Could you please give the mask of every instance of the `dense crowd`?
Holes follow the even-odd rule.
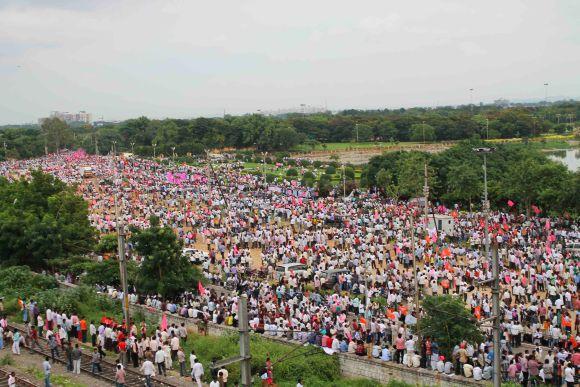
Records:
[[[416,324],[423,312],[414,302],[415,276],[421,295],[456,294],[464,298],[474,317],[481,320],[491,315],[491,294],[479,283],[492,277],[490,261],[484,254],[484,221],[481,213],[434,205],[429,217],[447,215],[452,221],[452,228],[437,228],[437,222],[426,222],[409,202],[392,202],[371,191],[356,191],[344,198],[339,192],[320,198],[314,189],[301,186],[298,182],[285,180],[266,184],[262,175],[245,174],[237,163],[221,162],[198,167],[136,159],[85,155],[77,160],[70,153],[23,161],[11,161],[0,164],[0,173],[13,178],[27,175],[31,169],[39,168],[75,185],[90,205],[90,222],[102,233],[114,231],[118,220],[137,227],[148,227],[151,214],[159,217],[162,225],[173,228],[186,247],[204,249],[208,254],[201,267],[208,282],[217,286],[207,291],[184,293],[180,298],[168,300],[155,295],[131,293],[131,302],[218,324],[236,325],[239,294],[247,293],[251,328],[257,332],[320,345],[330,351],[349,352],[449,374],[460,374],[477,379],[491,378],[493,346],[489,339],[479,344],[459,341],[450,358],[445,357],[431,338],[417,336]],[[571,219],[543,217],[540,210],[532,218],[513,212],[491,212],[489,227],[490,243],[499,248],[502,326],[502,373],[505,380],[529,380],[533,378],[569,382],[580,363],[578,348],[580,261],[571,246],[580,240],[578,224]],[[92,166],[97,178],[84,179],[79,164]],[[112,297],[122,297],[118,290],[108,289]],[[283,264],[301,263],[285,271]],[[521,345],[523,341],[531,345],[527,351]],[[221,287],[232,291],[215,291]],[[418,263],[415,273],[413,261]]]

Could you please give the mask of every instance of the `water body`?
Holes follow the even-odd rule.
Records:
[[[562,162],[569,170],[574,171],[580,171],[580,149],[555,150],[547,152],[549,158],[553,160]]]

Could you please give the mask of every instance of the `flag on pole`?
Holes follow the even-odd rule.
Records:
[[[203,286],[201,281],[198,281],[198,291],[200,295],[205,295],[206,291]]]
[[[507,203],[509,207],[513,207],[515,204],[513,201],[509,200],[508,201]]]

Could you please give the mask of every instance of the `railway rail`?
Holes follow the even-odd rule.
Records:
[[[40,385],[34,383],[29,380],[28,380],[17,374],[15,376],[16,382],[16,386],[23,387],[37,387]],[[8,385],[8,378],[10,371],[0,368],[0,387],[7,387]]]
[[[101,363],[102,373],[92,373],[92,356],[83,352],[81,360],[81,371],[100,379],[115,384],[116,364],[102,359]],[[125,387],[142,387],[145,382],[144,376],[128,367],[125,367],[126,375]],[[39,337],[40,349],[36,346],[33,351],[42,355],[52,358],[47,339]],[[153,377],[151,383],[153,387],[177,387],[180,385],[161,380],[157,377]],[[67,360],[63,349],[59,347],[58,356],[55,356],[55,360],[61,363],[67,364]],[[17,329],[22,332],[25,332],[24,327],[18,324],[10,323],[7,328],[13,329]]]

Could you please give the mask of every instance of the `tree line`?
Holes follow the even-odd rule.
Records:
[[[254,148],[260,151],[290,150],[300,143],[314,147],[318,144],[331,142],[406,141],[424,142],[460,140],[478,138],[498,138],[531,137],[546,133],[564,133],[571,130],[580,111],[580,101],[564,101],[552,104],[504,107],[492,105],[384,110],[347,110],[334,114],[294,114],[278,117],[256,114],[215,118],[175,119],[156,120],[143,117],[127,120],[121,123],[95,127],[89,125],[85,126],[70,127],[56,118],[47,119],[40,127],[0,127],[0,158],[25,158],[39,156],[47,152],[53,152],[60,148],[73,148],[82,147],[90,153],[107,153],[113,149],[145,155],[161,154],[170,155],[202,154],[205,149],[228,148]]]
[[[474,152],[474,148],[490,146],[480,141],[464,141],[438,154],[415,152],[393,152],[372,158],[362,171],[361,185],[377,190],[390,198],[405,199],[423,196],[425,164],[427,167],[430,196],[436,202],[449,205],[457,203],[463,204],[465,209],[473,204],[480,205],[483,191],[483,157],[478,153]],[[544,214],[553,214],[578,216],[580,212],[580,203],[577,198],[580,193],[580,172],[571,172],[563,164],[551,160],[537,147],[532,144],[498,144],[493,153],[487,155],[487,165],[488,187],[490,201],[496,208],[509,209],[508,201],[515,203],[514,208],[528,214],[533,214],[534,209],[539,209]]]

